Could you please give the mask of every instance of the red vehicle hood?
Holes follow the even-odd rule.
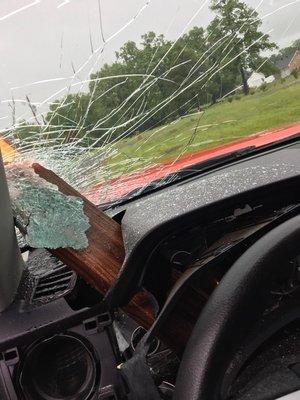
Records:
[[[136,172],[121,176],[95,186],[85,194],[92,202],[97,202],[100,192],[102,202],[107,202],[115,200],[140,187],[142,187],[152,182],[184,168],[203,161],[250,146],[254,146],[258,148],[264,145],[269,144],[296,134],[300,132],[300,123],[270,131],[265,131],[251,135],[245,138],[216,147],[185,155],[178,159],[143,169]]]

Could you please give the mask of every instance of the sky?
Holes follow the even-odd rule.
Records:
[[[128,39],[138,41],[141,35],[150,30],[164,34],[168,38],[174,40],[194,26],[207,26],[213,16],[209,8],[209,1],[203,0],[1,0],[0,5],[0,129],[10,127],[16,118],[23,119],[33,118],[32,111],[28,106],[27,99],[31,102],[37,115],[46,111],[52,101],[65,95],[69,87],[72,92],[86,89],[90,73],[98,70],[106,62],[110,62],[114,59],[115,53]],[[256,8],[263,21],[263,31],[269,34],[282,48],[300,37],[300,0],[246,0],[247,4]]]

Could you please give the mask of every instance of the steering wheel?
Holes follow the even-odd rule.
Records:
[[[296,258],[300,253],[300,214],[287,221],[271,231],[249,248],[234,264],[223,278],[220,284],[214,291],[199,317],[184,353],[180,367],[175,387],[174,400],[222,400],[227,399],[230,386],[244,362],[264,340],[287,323],[300,317],[300,309],[299,304],[287,310],[284,318],[273,318],[273,324],[269,325],[267,332],[259,327],[266,321],[266,311],[270,305],[270,299],[271,283],[274,277],[279,276],[283,272],[283,267],[287,265],[287,261]]]

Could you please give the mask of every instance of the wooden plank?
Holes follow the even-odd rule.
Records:
[[[87,282],[104,296],[118,277],[125,255],[124,244],[120,225],[100,210],[92,203],[53,172],[36,163],[31,166],[35,173],[48,182],[57,186],[62,194],[79,197],[84,201],[84,211],[90,222],[90,227],[86,233],[89,243],[88,249],[80,251],[69,248],[61,248],[48,250],[54,255],[71,268]],[[150,297],[144,292],[139,292],[133,298],[129,304],[122,309],[139,324],[148,329],[154,320],[154,313]]]
[[[80,197],[84,202],[84,211],[90,222],[90,227],[86,233],[89,243],[88,249],[80,251],[69,248],[50,249],[51,253],[57,257],[67,265],[73,269],[104,296],[115,281],[118,275],[124,259],[125,254],[121,228],[117,222],[110,218],[93,204],[53,172],[36,163],[32,165],[33,170],[42,178],[58,187],[60,191],[66,195]]]

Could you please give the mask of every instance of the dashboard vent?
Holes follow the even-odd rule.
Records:
[[[46,302],[50,301],[55,298],[61,297],[68,293],[74,286],[76,278],[75,273],[66,266],[62,265],[52,272],[45,276],[39,278],[32,296],[31,302],[33,303],[42,301]]]
[[[29,251],[29,254],[22,280],[18,290],[17,298],[24,301],[24,308],[39,305],[53,301],[68,294],[73,290],[77,280],[77,274],[49,252],[43,249]]]

